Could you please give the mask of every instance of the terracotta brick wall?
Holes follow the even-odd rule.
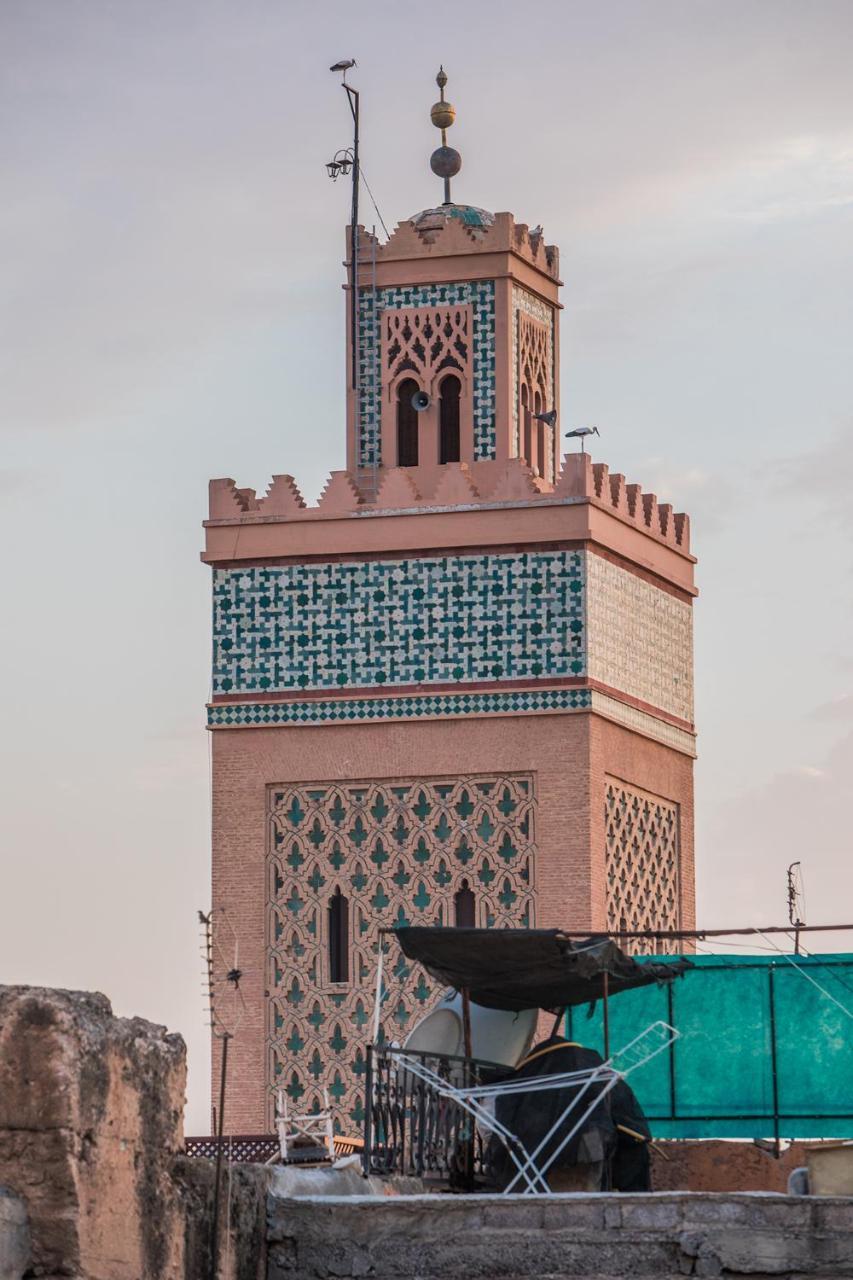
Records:
[[[266,917],[267,787],[273,784],[372,778],[434,777],[521,771],[534,774],[538,806],[536,925],[580,930],[605,927],[604,837],[604,778],[609,773],[680,804],[682,816],[682,919],[688,927],[693,918],[692,760],[590,713],[391,724],[261,729],[219,730],[213,734],[213,908],[225,907],[239,938],[246,1010],[229,1051],[229,1086],[225,1120],[226,1132],[263,1132],[266,1128],[267,1030]],[[218,1081],[218,1043],[214,1047],[213,1080]]]

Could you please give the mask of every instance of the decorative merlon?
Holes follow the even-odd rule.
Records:
[[[349,471],[333,471],[316,506],[307,507],[292,475],[274,476],[266,495],[259,499],[253,489],[239,488],[231,478],[210,481],[210,521],[242,523],[263,520],[300,520],[371,513],[507,504],[542,505],[565,501],[589,502],[689,555],[690,546],[690,522],[686,513],[674,513],[671,504],[659,503],[655,493],[645,492],[640,484],[627,484],[622,473],[611,473],[607,464],[593,462],[587,453],[566,454],[556,485],[550,487],[523,460],[515,458],[498,465],[492,461],[450,464],[441,467],[377,468],[375,488],[357,485]],[[369,492],[376,492],[374,500],[366,500]]]
[[[556,281],[559,277],[559,249],[553,245],[546,245],[540,227],[531,231],[526,224],[516,222],[511,212],[496,213],[490,224],[471,225],[459,218],[441,216],[431,220],[422,217],[400,222],[384,244],[362,226],[358,228],[359,260],[362,266],[378,263],[405,260],[427,256],[445,257],[475,252],[512,253]]]

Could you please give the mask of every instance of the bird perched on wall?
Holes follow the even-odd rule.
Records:
[[[593,434],[600,435],[597,425],[590,427],[580,427],[565,433],[566,438],[581,438],[581,451],[585,453],[585,438]]]

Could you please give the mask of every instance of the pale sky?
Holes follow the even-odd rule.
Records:
[[[595,456],[691,514],[701,596],[696,604],[698,921],[707,927],[786,922],[785,866],[803,860],[809,923],[853,921],[853,658],[851,600],[853,577],[853,4],[848,0],[543,0],[529,12],[512,3],[289,3],[285,0],[0,0],[0,442],[0,505],[4,559],[0,980],[102,990],[120,1014],[140,1014],[185,1034],[191,1062],[187,1131],[207,1132],[207,1055],[195,910],[209,903],[209,770],[204,708],[209,682],[209,571],[199,563],[208,478],[226,475],[263,490],[273,472],[292,472],[311,498],[344,462],[343,243],[349,188],[328,182],[323,163],[350,140],[346,100],[328,64],[355,55],[362,98],[365,173],[389,227],[441,198],[427,161],[437,137],[427,118],[441,61],[458,115],[451,139],[464,155],[455,197],[536,224],[562,249],[564,425],[599,424]],[[850,934],[809,945],[852,949]]]

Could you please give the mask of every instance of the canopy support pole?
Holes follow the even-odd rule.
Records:
[[[473,1057],[472,1050],[471,1021],[470,1004],[470,997],[468,988],[462,988],[462,997],[463,1033],[465,1057],[469,1059]]]
[[[610,1057],[610,1040],[609,1017],[608,999],[609,993],[609,976],[606,970],[603,974],[603,1036],[604,1058],[607,1062]]]
[[[377,967],[373,1030],[372,1042],[377,1045],[379,1033],[381,1012],[382,994],[382,983],[384,944],[380,937]]]

